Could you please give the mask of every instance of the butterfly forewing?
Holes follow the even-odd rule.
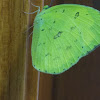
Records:
[[[49,8],[44,10],[39,14],[36,17],[34,22],[34,26],[32,42],[32,62],[34,67],[38,70],[42,72],[53,74],[58,74],[63,72],[67,70],[79,61],[79,59],[86,55],[90,52],[94,50],[100,43],[100,16],[99,11],[94,9],[90,7],[80,5],[68,4],[62,4],[64,5],[60,5]]]

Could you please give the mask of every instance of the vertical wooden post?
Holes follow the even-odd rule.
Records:
[[[0,100],[23,100],[23,96],[24,80],[24,73],[25,59],[26,47],[25,49],[26,41],[26,34],[22,33],[27,29],[27,17],[23,12],[23,11],[28,10],[28,3],[26,1],[14,0],[0,0]],[[25,6],[25,9],[23,9],[23,6]]]

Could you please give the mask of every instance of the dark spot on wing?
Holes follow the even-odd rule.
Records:
[[[76,42],[77,42],[77,40],[77,39],[73,41]]]
[[[73,47],[71,46],[67,46],[66,49],[67,50],[71,49]]]
[[[54,73],[55,75],[55,72]]]
[[[54,39],[56,39],[61,36],[61,34],[64,32],[60,31],[54,36]]]
[[[55,12],[57,12],[56,10]]]
[[[98,45],[94,45],[94,49],[92,50],[95,50],[98,46],[99,48],[100,44]]]
[[[73,30],[77,27],[75,26],[70,27],[71,30]]]
[[[49,30],[53,29],[51,28],[53,27],[49,28]]]
[[[42,44],[40,43],[37,45],[40,46]]]
[[[47,73],[47,70],[44,71]]]
[[[66,12],[65,11],[65,9],[63,9],[62,13]]]
[[[46,42],[42,43],[45,44],[45,43]]]
[[[36,67],[35,64],[34,67]]]
[[[41,19],[42,21],[42,18]]]
[[[86,15],[88,15],[87,13]]]
[[[89,53],[89,51],[86,52]]]
[[[87,55],[93,51],[97,48],[100,47],[100,44],[96,45],[94,45],[94,47],[91,51],[87,51],[86,55]]]
[[[74,18],[77,19],[75,18],[79,17],[79,12],[76,13]]]
[[[44,31],[44,29],[40,30],[43,31]]]
[[[55,22],[56,21],[52,22],[55,23]]]
[[[83,46],[82,47],[83,49]]]
[[[50,55],[48,52],[45,56],[46,57]]]
[[[93,51],[87,51],[86,55],[87,55],[91,52]]]

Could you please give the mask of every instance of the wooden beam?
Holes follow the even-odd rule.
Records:
[[[26,34],[22,33],[27,29],[27,17],[23,12],[23,11],[28,10],[28,4],[25,0],[24,2],[19,0],[0,0],[0,100],[22,100],[23,98],[23,93],[24,85],[23,87],[24,81],[24,73],[25,59],[26,47],[25,49],[26,41]]]

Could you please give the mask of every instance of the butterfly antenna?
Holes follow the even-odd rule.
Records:
[[[37,12],[38,13],[40,11],[37,10],[35,11],[30,13],[24,12],[26,14],[33,14]]]
[[[35,5],[29,0],[29,3],[31,3],[31,5],[38,8],[38,14],[40,11],[40,6],[37,6]]]
[[[40,6],[37,6],[33,4],[32,3],[30,0],[28,0],[29,4],[31,3],[31,5],[38,8],[39,9],[35,11],[30,13],[24,12],[26,14],[33,14],[37,12],[38,14],[40,11]]]
[[[51,2],[49,6],[50,7],[54,4],[52,3],[56,0],[51,0]]]
[[[28,38],[28,40],[33,33],[33,31],[29,34]]]
[[[22,33],[24,33],[28,32],[32,27],[33,29],[34,24],[33,22],[33,25],[28,28],[25,32]]]

